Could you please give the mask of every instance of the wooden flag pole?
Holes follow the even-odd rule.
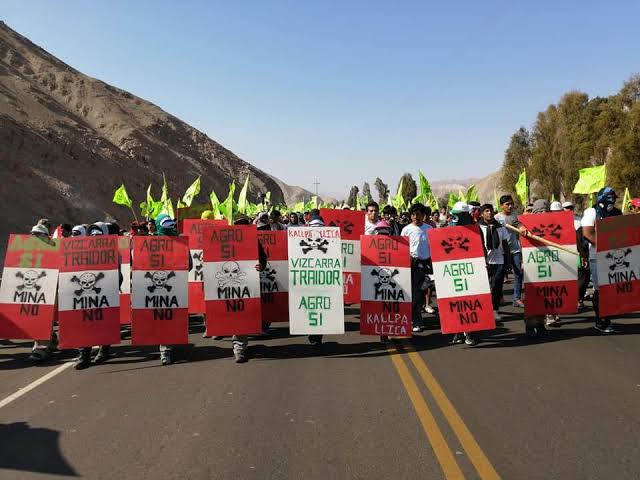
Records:
[[[534,240],[552,247],[557,248],[564,251],[572,254],[578,256],[579,254],[578,252],[571,250],[562,245],[557,244],[542,237],[528,233],[523,236],[525,236]],[[505,224],[504,226],[509,229],[522,235],[523,235],[518,228],[514,227],[511,225]]]

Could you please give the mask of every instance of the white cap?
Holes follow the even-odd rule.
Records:
[[[574,204],[572,202],[568,201],[564,202],[562,205],[563,210],[565,208],[569,208],[574,207]]]
[[[469,206],[466,202],[461,201],[457,202],[456,202],[451,210],[451,212],[464,212],[468,213],[469,211]]]
[[[559,201],[555,201],[551,203],[550,207],[550,211],[554,212],[561,211],[562,211],[562,205]]]

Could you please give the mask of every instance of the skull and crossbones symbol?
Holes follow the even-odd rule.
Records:
[[[146,272],[144,277],[150,279],[152,284],[146,288],[151,293],[155,293],[156,290],[161,290],[163,289],[169,292],[174,288],[166,283],[176,275],[173,271],[168,272],[166,271],[155,271],[153,272]]]
[[[237,286],[241,285],[243,283],[243,279],[246,275],[246,273],[242,272],[240,266],[237,262],[233,261],[223,263],[221,270],[217,272],[215,276],[218,281],[219,286],[223,288]]]
[[[46,272],[42,270],[39,274],[34,270],[28,270],[23,273],[18,271],[15,275],[17,278],[21,278],[23,282],[22,285],[18,285],[16,288],[18,291],[36,289],[34,290],[39,291],[42,287],[36,283],[42,278],[46,276]]]
[[[337,226],[339,227],[347,233],[350,234],[352,233],[355,226],[351,221],[347,220],[343,221],[339,220],[337,220],[330,222],[329,226]]]
[[[100,293],[102,289],[97,287],[96,285],[99,281],[105,277],[104,273],[100,272],[97,274],[90,272],[85,272],[78,277],[74,275],[71,279],[72,282],[76,283],[81,287],[73,292],[76,296],[80,296],[84,293],[88,294],[92,292],[96,294]]]
[[[392,279],[399,273],[398,269],[391,270],[387,268],[379,268],[381,269],[371,271],[371,275],[378,277],[378,282],[374,283],[374,287],[377,293],[378,292],[383,289],[391,289],[396,290],[397,284]]]
[[[327,240],[322,238],[319,232],[312,232],[311,236],[309,237],[308,241],[301,240],[299,244],[302,248],[302,253],[306,254],[312,250],[318,250],[326,254],[328,250],[327,246],[329,243]]]
[[[611,252],[607,253],[606,258],[614,261],[609,267],[610,271],[614,271],[618,269],[625,269],[630,266],[630,262],[626,261],[626,257],[633,251],[628,248],[626,250],[618,249],[614,250]]]
[[[444,249],[445,253],[449,254],[453,250],[457,248],[467,251],[469,251],[468,242],[469,244],[469,238],[464,238],[461,236],[456,237],[450,237],[446,240],[442,240],[441,244]]]
[[[272,267],[270,263],[267,263],[266,267],[262,272],[261,270],[260,275],[261,281],[262,281],[266,283],[272,284],[275,282],[276,276],[276,270]]]
[[[536,226],[531,229],[531,233],[541,237],[551,236],[557,239],[561,239],[561,233],[562,229],[561,225],[552,224],[546,225],[541,224],[538,226]]]

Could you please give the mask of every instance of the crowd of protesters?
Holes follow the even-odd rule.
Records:
[[[366,206],[364,214],[364,230],[366,235],[400,235],[409,237],[412,283],[412,332],[419,333],[426,329],[425,314],[432,315],[437,320],[437,308],[432,305],[435,292],[431,254],[428,240],[430,229],[454,226],[477,225],[481,236],[490,286],[495,322],[501,324],[500,308],[505,305],[503,288],[507,274],[513,276],[513,296],[512,307],[523,310],[523,260],[520,236],[529,233],[519,222],[513,198],[508,194],[499,198],[498,210],[491,204],[458,202],[449,210],[432,211],[430,207],[415,202],[406,212],[398,212],[392,205],[386,205],[381,210],[376,202],[371,201]],[[585,210],[581,218],[573,213],[580,259],[578,273],[579,295],[579,307],[583,308],[590,282],[594,290],[590,297],[595,315],[595,329],[604,334],[616,333],[610,318],[600,318],[597,274],[595,220],[623,214],[615,205],[618,197],[613,189],[606,187],[598,192],[593,206]],[[176,220],[162,213],[157,218],[133,223],[127,232],[114,222],[98,222],[73,226],[65,223],[53,228],[48,219],[41,219],[30,229],[33,236],[73,237],[78,236],[113,235],[142,236],[149,235],[178,236]],[[312,227],[325,226],[319,209],[313,209],[305,212],[292,212],[284,216],[277,210],[261,212],[252,219],[242,215],[233,220],[236,225],[255,223],[258,230],[285,230],[291,227],[307,226]],[[559,327],[560,317],[549,315],[542,318],[524,318],[526,338],[533,340],[548,335],[547,327]],[[83,370],[92,364],[106,361],[111,355],[110,345],[101,345],[92,359],[92,346],[79,349],[75,367]],[[570,202],[550,202],[544,199],[539,199],[525,207],[523,214],[536,214],[554,211],[575,212],[575,206]],[[56,348],[56,335],[53,331],[50,341],[35,341],[30,358],[35,362],[43,362]],[[248,336],[237,335],[232,337],[234,357],[239,364],[247,361]],[[478,336],[468,333],[453,335],[452,344],[463,343],[472,346],[478,343]],[[161,365],[173,364],[172,346],[159,345]],[[259,244],[259,262],[256,268],[259,272],[265,268],[267,256]],[[640,199],[631,199],[628,208],[630,214],[640,213]],[[322,346],[322,335],[310,335],[309,340],[313,346]],[[211,218],[212,213],[208,211],[202,214],[202,219]]]

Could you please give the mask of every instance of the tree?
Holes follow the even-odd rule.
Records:
[[[530,134],[526,128],[522,126],[512,135],[508,148],[505,152],[505,158],[503,163],[502,174],[499,184],[503,190],[512,194],[515,200],[518,197],[515,194],[515,185],[521,172],[526,168],[528,168],[531,161],[532,151],[532,142]]]
[[[355,185],[351,187],[349,195],[346,202],[350,207],[355,208],[357,204],[357,199],[359,192],[359,188]]]
[[[370,202],[372,200],[371,191],[368,182],[365,182],[363,186],[362,192],[362,196],[366,196]]]
[[[378,194],[378,200],[381,205],[388,203],[389,192],[388,185],[383,182],[379,177],[377,177],[374,184]]]
[[[417,186],[415,181],[410,173],[404,173],[398,183],[398,188],[402,185],[402,190],[401,194],[406,204],[411,203],[412,199],[417,196]]]

